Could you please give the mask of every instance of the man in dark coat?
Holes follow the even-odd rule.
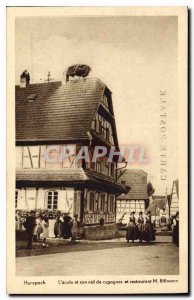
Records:
[[[35,211],[34,213],[34,211],[30,211],[29,217],[28,215],[24,224],[23,224],[26,229],[28,236],[27,249],[32,249],[32,241],[34,229],[36,225]]]
[[[173,232],[172,230],[173,243],[175,243],[178,247],[179,245],[179,213],[177,210],[177,212],[173,219]]]
[[[54,226],[54,232],[55,238],[63,236],[62,235],[62,229],[63,231],[62,225],[62,221],[61,221],[59,216],[57,216]]]
[[[62,226],[63,230],[62,228],[62,235],[64,239],[67,239],[71,237],[71,226],[72,228],[71,224],[72,218],[67,214],[69,213],[65,213],[63,217],[63,221],[64,219]]]

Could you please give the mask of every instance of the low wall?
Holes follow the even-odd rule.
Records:
[[[85,226],[82,228],[82,232],[81,234],[84,239],[89,240],[99,240],[112,239],[118,237],[118,226],[115,224],[107,224],[103,225]]]
[[[92,240],[103,240],[117,238],[119,237],[119,228],[118,224],[103,224],[105,225],[100,225],[82,226],[79,228],[79,232],[78,235],[81,239]],[[26,231],[25,230],[23,231],[16,231],[16,239],[17,241],[22,240],[27,240],[28,235]],[[53,236],[53,234],[52,234],[48,236],[52,238]]]

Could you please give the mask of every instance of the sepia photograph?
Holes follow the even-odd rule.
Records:
[[[10,116],[13,164],[9,164],[8,172],[12,177],[8,204],[10,208],[9,217],[13,226],[8,229],[14,243],[10,247],[14,269],[14,279],[20,280],[21,293],[50,293],[59,287],[58,293],[79,293],[79,287],[87,294],[98,287],[97,293],[106,293],[117,288],[122,293],[141,293],[141,291],[166,293],[165,286],[169,287],[169,293],[187,292],[187,165],[186,138],[187,118],[187,99],[180,93],[180,31],[184,39],[183,47],[187,50],[187,9],[183,7],[176,10],[145,8],[145,14],[142,9],[118,8],[86,8],[81,11],[69,8],[55,8],[55,15],[47,8],[34,8],[8,8],[9,20],[13,22],[7,30],[12,30],[15,69],[11,69],[10,91],[14,88],[10,102]],[[56,278],[53,289],[47,281],[52,275]],[[183,72],[183,85],[186,89],[186,76]],[[180,284],[184,274],[183,288],[177,289]],[[185,63],[187,54],[182,52]],[[70,286],[76,290],[69,292]]]

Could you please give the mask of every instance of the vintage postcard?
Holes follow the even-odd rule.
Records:
[[[188,229],[187,110],[187,84],[188,12],[186,7],[7,7],[7,288],[7,293],[13,294],[166,294],[188,293]]]

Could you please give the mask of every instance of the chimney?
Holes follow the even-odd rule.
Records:
[[[21,74],[20,79],[20,88],[24,88],[28,85],[30,84],[30,75],[28,71],[26,70]]]
[[[67,74],[66,76],[66,71],[62,73],[62,85],[66,85],[67,81],[66,78]]]

